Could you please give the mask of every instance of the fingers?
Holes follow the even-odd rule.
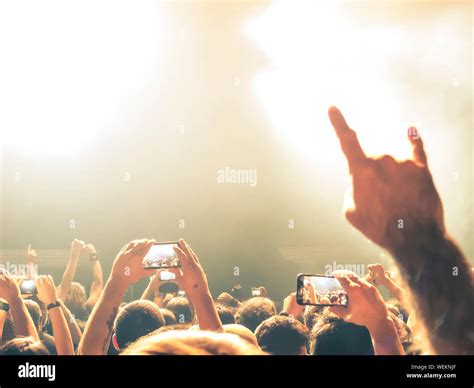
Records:
[[[354,167],[354,164],[365,160],[366,156],[361,147],[356,134],[347,124],[341,112],[335,107],[333,106],[329,108],[328,114],[330,121],[335,130],[340,142],[342,150],[348,161],[350,170]]]
[[[178,246],[172,248],[174,249],[174,250],[178,256],[180,262],[183,267],[184,267],[190,264],[190,260],[183,250]]]
[[[423,142],[416,128],[411,126],[408,130],[408,138],[412,146],[413,160],[416,162],[425,166],[427,165],[427,157],[424,148]]]

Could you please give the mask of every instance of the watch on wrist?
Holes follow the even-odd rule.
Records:
[[[9,304],[5,302],[0,301],[0,310],[2,310],[8,312],[10,308]]]
[[[61,303],[60,305],[60,301],[59,299],[55,302],[51,303],[47,305],[47,309],[48,311],[52,309],[52,308],[59,307],[60,307]]]

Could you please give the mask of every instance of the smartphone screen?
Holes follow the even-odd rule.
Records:
[[[155,243],[150,249],[146,255],[143,260],[143,267],[147,269],[152,269],[175,268],[181,266],[178,257],[173,248],[178,246],[178,242],[164,242],[160,243]]]
[[[348,299],[347,294],[337,279],[337,278],[331,276],[304,274],[299,274],[297,278],[297,300],[298,304],[303,305],[332,306],[348,306]]]
[[[167,281],[176,280],[176,276],[174,273],[167,271],[163,271],[159,273],[160,282],[161,281]]]
[[[33,295],[37,294],[36,286],[35,281],[34,279],[26,279],[22,281],[20,285],[20,290],[21,294],[26,295]]]
[[[254,298],[255,297],[261,296],[261,290],[257,288],[252,288],[251,290],[251,294]]]

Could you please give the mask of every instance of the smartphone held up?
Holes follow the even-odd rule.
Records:
[[[143,268],[148,269],[157,269],[176,268],[181,267],[178,257],[173,247],[178,247],[178,242],[161,242],[153,244],[148,252],[145,256],[143,260]]]
[[[347,307],[348,303],[348,297],[346,292],[336,277],[314,274],[299,274],[297,277],[297,303],[301,305],[332,306],[342,306]]]

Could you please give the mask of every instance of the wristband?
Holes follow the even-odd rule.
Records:
[[[61,303],[60,305],[60,300],[57,300],[56,302],[48,304],[47,307],[47,309],[48,311],[52,309],[52,308],[59,307],[60,307]]]
[[[281,311],[279,315],[282,316],[289,317],[290,315],[289,313],[285,311]]]
[[[6,312],[8,312],[10,309],[10,307],[8,303],[4,302],[1,302],[0,300],[0,310],[2,310]]]

